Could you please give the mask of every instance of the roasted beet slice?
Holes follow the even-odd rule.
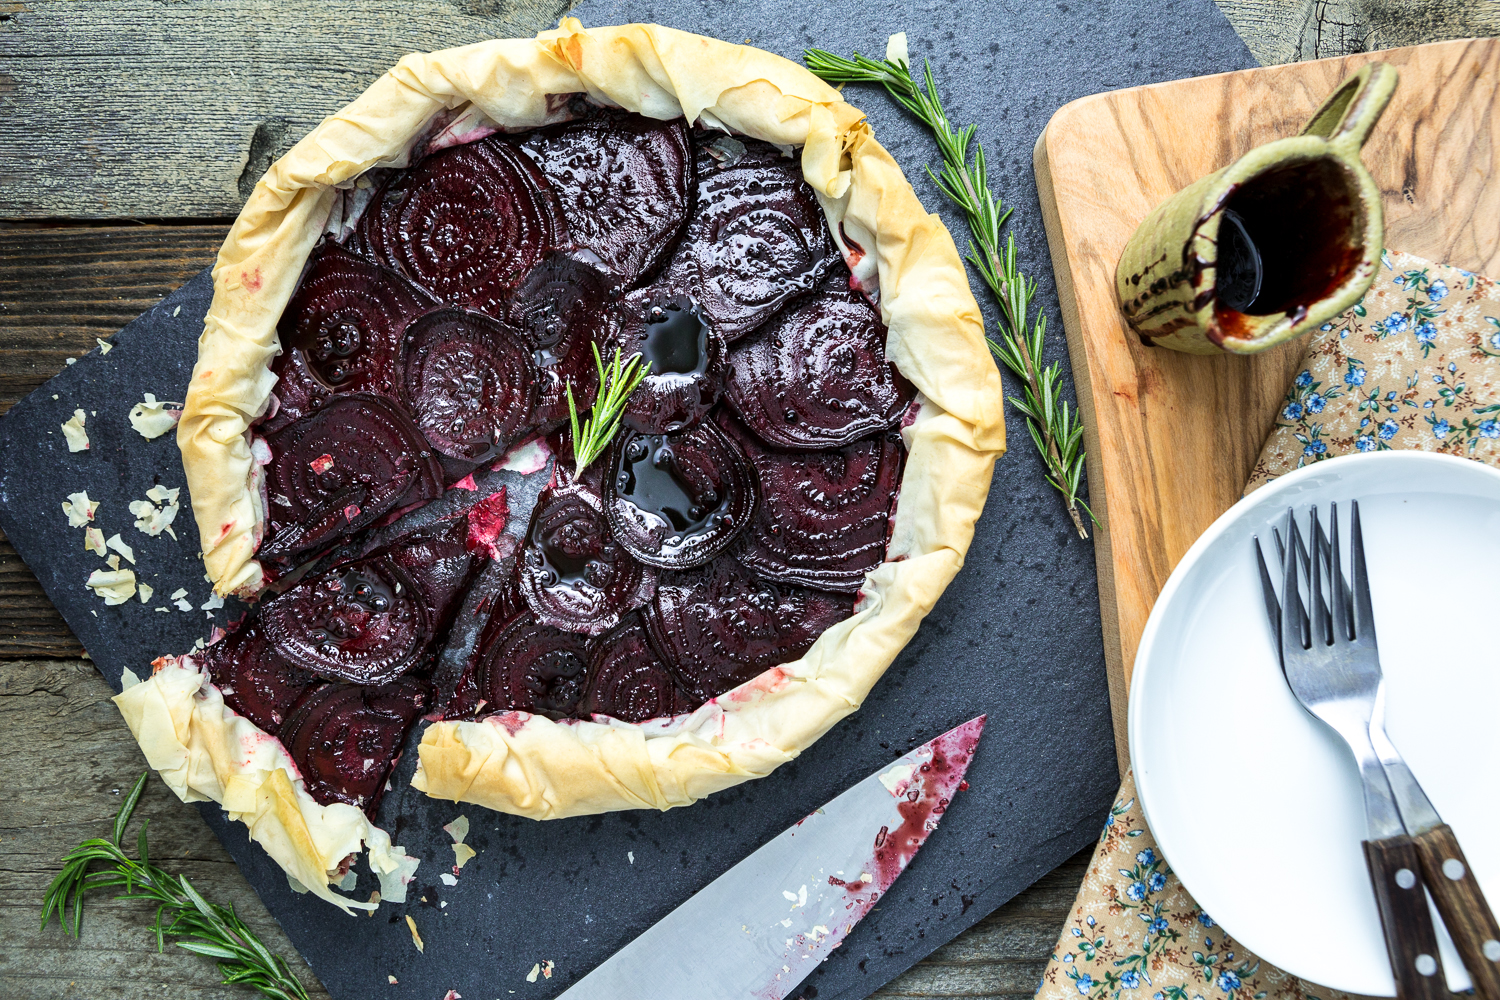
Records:
[[[633,285],[656,268],[671,248],[689,212],[693,182],[693,154],[682,119],[664,122],[625,112],[603,110],[585,120],[535,132],[520,148],[534,160],[558,196],[571,238],[597,255],[623,285]]]
[[[415,583],[429,614],[434,636],[445,633],[464,591],[472,576],[477,560],[467,547],[468,522],[462,517],[412,533],[389,551],[390,558],[405,571]]]
[[[341,680],[361,684],[383,684],[398,677],[420,663],[433,636],[433,616],[421,591],[409,573],[390,556],[376,556],[325,571],[266,601],[259,610],[259,623],[272,649],[285,661],[331,680]]]
[[[768,161],[757,156],[699,177],[696,208],[665,277],[667,281],[688,284],[714,328],[730,342],[760,326],[785,304],[815,289],[840,258],[823,213],[810,186],[802,178],[798,160]],[[748,148],[755,140],[744,140]]]
[[[479,314],[444,308],[427,314],[411,325],[402,346],[405,398],[419,428],[437,451],[453,458],[476,462],[496,456],[529,430],[537,391],[537,372],[523,334],[501,322]]]
[[[764,577],[827,590],[856,593],[866,573],[884,561],[890,512],[896,498],[905,454],[898,431],[881,432],[839,449],[799,453],[777,451],[761,444],[729,415],[720,411],[716,417],[741,447],[754,468],[761,495],[757,511],[735,554],[742,563]]]
[[[638,354],[652,367],[628,401],[622,421],[627,427],[650,433],[677,431],[697,423],[718,400],[727,371],[726,346],[722,336],[700,318],[698,306],[688,295],[663,284],[629,293],[621,303],[622,323],[615,343],[624,359]]]
[[[727,401],[750,430],[772,446],[797,450],[836,448],[895,425],[916,391],[885,358],[884,347],[887,332],[875,309],[858,293],[826,287],[818,296],[787,310],[735,346],[730,355],[730,375],[726,385]]]
[[[360,259],[335,244],[323,244],[314,250],[310,263],[278,326],[283,348],[303,352],[310,371],[324,384],[338,391],[365,391],[393,395],[398,392],[396,368],[400,339],[412,319],[436,305],[436,300],[398,274]]]
[[[704,564],[726,548],[750,522],[757,504],[754,479],[749,465],[737,445],[709,421],[685,431],[663,436],[626,431],[615,446],[605,495],[610,527],[622,545],[643,563],[667,569],[681,569]]]
[[[257,624],[253,621],[203,650],[202,659],[229,707],[272,736],[277,734],[283,721],[300,696],[318,681],[313,674],[287,663],[275,654]]]
[[[302,352],[295,349],[286,349],[271,361],[270,369],[277,379],[273,392],[275,400],[257,429],[260,434],[268,435],[317,410],[332,396],[332,391],[312,373]]]
[[[652,641],[684,688],[700,703],[725,692],[772,667],[799,659],[826,629],[852,614],[853,598],[758,578],[726,555],[701,569],[664,575],[644,616]]]
[[[588,690],[578,710],[582,716],[603,715],[631,723],[672,716],[690,710],[694,705],[685,692],[681,692],[649,642],[645,629],[636,617],[632,616],[626,622],[600,639],[590,664]]]
[[[591,642],[586,636],[544,625],[529,613],[524,613],[508,624],[486,648],[475,674],[481,713],[509,710],[523,711],[558,719],[574,715],[587,687],[587,669],[591,654]]]
[[[361,529],[394,508],[436,497],[441,494],[441,471],[427,444],[411,420],[388,400],[369,394],[337,395],[311,413],[267,437],[273,460],[266,469],[267,533],[259,553],[269,558],[284,558]]]
[[[553,254],[535,267],[506,306],[505,320],[524,336],[532,352],[532,359],[542,378],[534,411],[534,423],[543,426],[559,424],[569,419],[564,387],[571,382],[575,404],[580,414],[592,405],[597,393],[597,373],[592,344],[608,344],[619,322],[610,306],[607,279],[599,270],[574,258]]]
[[[494,313],[536,262],[565,239],[566,224],[550,187],[532,162],[502,138],[491,138],[437,152],[411,169],[392,174],[372,200],[359,222],[360,239],[379,263],[398,270],[442,300]]]
[[[579,483],[566,486],[550,486],[539,496],[518,563],[519,587],[524,599],[542,623],[572,632],[598,636],[614,627],[625,614],[643,605],[654,589],[655,572],[639,562],[611,535],[600,496],[589,486]]]
[[[404,680],[381,687],[364,687],[334,683],[322,685],[306,694],[283,722],[279,738],[299,768],[307,792],[320,804],[349,803],[374,815],[388,774],[408,732],[426,705],[426,692],[420,684]]]

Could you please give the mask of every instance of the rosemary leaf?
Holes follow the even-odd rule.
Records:
[[[1012,406],[1026,417],[1029,432],[1044,463],[1046,480],[1063,495],[1069,514],[1081,538],[1088,536],[1083,514],[1098,522],[1079,493],[1085,460],[1081,442],[1082,429],[1063,395],[1060,364],[1042,367],[1047,317],[1039,312],[1033,322],[1030,317],[1037,281],[1021,273],[1016,260],[1014,234],[1008,234],[1003,248],[1000,235],[1012,212],[990,189],[984,147],[975,140],[976,124],[954,129],[943,107],[930,63],[925,61],[920,84],[905,60],[871,59],[856,53],[849,59],[821,49],[806,49],[802,55],[809,70],[828,83],[876,83],[930,130],[942,159],[941,170],[928,172],[941,191],[964,213],[972,238],[968,260],[992,295],[1000,311],[997,336],[986,338],[993,355],[1022,381],[1022,398],[1007,397]]]
[[[573,395],[571,379],[565,387],[574,452],[575,475],[580,476],[585,468],[607,449],[619,429],[624,408],[629,398],[652,367],[637,353],[623,364],[618,347],[609,365],[605,365],[597,347],[594,343],[593,348],[599,387],[596,401],[581,426]]]
[[[137,838],[138,860],[129,859],[120,846],[151,772],[144,772],[126,796],[113,823],[111,839],[94,838],[85,841],[64,855],[62,868],[43,898],[41,927],[46,927],[54,913],[66,933],[80,934],[84,897],[91,889],[118,888],[125,890],[116,898],[151,901],[157,904],[152,928],[160,951],[169,937],[182,949],[217,960],[224,984],[243,984],[274,1000],[308,1000],[306,992],[285,961],[268,950],[230,908],[207,901],[182,875],[174,876],[148,862],[147,823],[143,823]],[[88,870],[96,862],[107,866],[100,870]]]

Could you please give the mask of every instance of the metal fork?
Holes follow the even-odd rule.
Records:
[[[1342,570],[1337,505],[1331,505],[1329,534],[1324,536],[1315,507],[1310,514],[1310,546],[1304,543],[1292,511],[1288,511],[1286,544],[1276,537],[1282,572],[1282,598],[1279,602],[1257,537],[1254,546],[1267,610],[1287,683],[1302,705],[1342,737],[1359,765],[1370,837],[1363,844],[1400,997],[1446,996],[1424,885],[1430,891],[1471,976],[1480,1000],[1500,1000],[1500,931],[1449,827],[1444,825],[1384,730],[1385,685],[1379,662],[1358,505],[1352,504],[1351,584],[1346,584]],[[1309,599],[1304,603],[1299,590],[1305,582]]]

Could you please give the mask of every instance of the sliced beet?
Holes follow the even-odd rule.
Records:
[[[700,703],[719,695],[777,665],[797,660],[827,628],[850,616],[854,606],[852,597],[821,592],[791,584],[762,580],[725,555],[702,569],[664,575],[644,616],[653,644],[667,657],[666,663],[686,690]]]
[[[615,445],[605,496],[610,527],[622,545],[643,563],[661,568],[681,569],[704,564],[726,548],[750,522],[757,505],[753,472],[739,448],[710,421],[674,434],[657,435],[626,431]]]
[[[552,190],[535,166],[510,143],[497,137],[442,150],[412,168],[392,174],[373,198],[358,224],[361,241],[379,263],[397,270],[444,301],[494,313],[537,261],[565,240],[566,226]]]
[[[610,356],[617,345],[623,359],[637,354],[652,367],[628,401],[622,420],[625,426],[652,434],[679,430],[697,423],[718,400],[727,371],[726,346],[723,337],[701,318],[697,303],[688,295],[663,284],[629,293],[621,303],[622,322],[614,345],[603,350]]]
[[[540,426],[557,425],[569,419],[564,386],[572,383],[574,402],[580,414],[593,405],[597,392],[597,373],[592,344],[608,344],[619,321],[610,306],[607,279],[599,270],[574,258],[555,253],[534,268],[505,307],[505,320],[523,335],[532,352],[532,360],[542,378],[534,411],[534,422]]]
[[[270,369],[277,379],[274,389],[275,402],[258,426],[259,434],[268,435],[315,411],[330,399],[333,392],[312,373],[302,352],[294,348],[287,348],[271,362]]]
[[[456,518],[410,534],[389,551],[390,558],[408,574],[415,583],[429,614],[435,636],[445,633],[478,560],[467,547],[468,523],[464,518]]]
[[[558,719],[574,715],[586,689],[588,665],[591,655],[591,639],[577,633],[554,628],[540,622],[531,613],[523,613],[507,625],[485,648],[475,674],[478,697],[484,702],[476,709],[483,713],[508,710],[523,711]]]
[[[693,152],[682,119],[664,122],[621,111],[603,110],[584,120],[539,131],[524,141],[521,148],[535,162],[557,193],[572,240],[593,252],[624,286],[633,285],[655,269],[670,251],[689,211],[693,184]]]
[[[731,167],[722,167],[698,179],[696,207],[665,279],[688,284],[714,327],[730,342],[760,326],[785,304],[816,289],[830,269],[841,260],[824,215],[810,186],[802,178],[799,161],[792,159],[771,160],[757,152]],[[743,140],[752,149],[755,140]]]
[[[401,337],[411,320],[437,304],[435,299],[400,275],[357,257],[335,244],[323,244],[315,249],[298,287],[282,315],[278,329],[284,349],[301,351],[312,375],[336,391],[368,391],[394,396],[399,390],[396,364]]]
[[[383,684],[400,676],[421,662],[433,635],[433,616],[419,587],[410,574],[390,556],[382,554],[328,570],[266,601],[259,609],[259,623],[271,648],[286,662],[328,679],[363,684]]]
[[[538,498],[518,564],[519,588],[524,599],[542,623],[571,632],[597,636],[616,626],[624,615],[645,604],[655,586],[655,572],[637,561],[611,534],[600,496],[583,482],[565,486],[549,486]]]
[[[905,453],[898,431],[881,432],[838,449],[802,453],[777,451],[760,443],[729,415],[720,411],[716,418],[740,445],[754,468],[762,498],[736,552],[737,559],[763,577],[846,593],[857,593],[866,574],[884,560],[890,511],[896,499]]]
[[[272,736],[277,735],[284,720],[300,696],[318,681],[313,674],[287,663],[275,654],[257,624],[251,622],[203,650],[202,659],[229,707]]]
[[[578,710],[582,716],[605,715],[631,724],[671,716],[690,710],[694,705],[685,692],[681,692],[648,640],[646,631],[636,616],[632,617],[599,640],[588,670],[589,680],[587,692]]]
[[[407,734],[426,704],[426,689],[411,680],[404,680],[381,687],[364,687],[335,683],[326,684],[309,691],[289,714],[278,736],[299,768],[307,792],[320,804],[347,803],[373,814],[382,793],[387,776]]]
[[[409,327],[402,348],[404,396],[419,428],[436,450],[449,457],[476,462],[496,456],[529,431],[537,392],[537,372],[524,336],[504,323],[476,313],[443,308],[423,316]]]
[[[282,559],[363,528],[394,508],[436,497],[441,494],[441,471],[427,444],[411,420],[387,399],[367,394],[336,395],[319,408],[266,437],[273,459],[266,469],[266,535],[259,552],[265,557]]]
[[[876,310],[859,294],[826,286],[818,296],[787,310],[733,347],[725,396],[744,424],[766,443],[786,449],[824,449],[844,446],[870,434],[895,426],[916,391],[885,358],[884,347],[887,332]]]

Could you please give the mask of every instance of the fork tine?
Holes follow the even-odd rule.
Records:
[[[1293,512],[1288,509],[1288,528],[1289,542],[1283,565],[1283,581],[1280,626],[1282,661],[1284,670],[1289,661],[1295,636],[1297,652],[1305,648],[1302,624],[1305,619],[1299,612],[1300,602],[1298,590],[1298,563],[1296,538],[1298,530]]]
[[[1283,565],[1286,558],[1286,547],[1279,529],[1273,527],[1273,534],[1277,549],[1278,562]]]
[[[1363,542],[1359,505],[1357,501],[1351,501],[1351,563],[1352,588],[1355,614],[1354,633],[1357,638],[1375,640],[1372,605]]]
[[[1319,520],[1317,507],[1313,506],[1310,512],[1311,551],[1309,610],[1312,616],[1312,643],[1320,645],[1329,645],[1332,639],[1327,607],[1324,600],[1322,583],[1324,556],[1322,550],[1324,536]]]
[[[1261,547],[1258,536],[1253,536],[1258,570],[1268,619],[1279,657],[1281,650],[1281,626],[1280,622],[1281,610]]]
[[[1346,642],[1353,639],[1351,616],[1352,609],[1349,603],[1349,594],[1342,571],[1337,503],[1331,503],[1330,508],[1330,526],[1329,530],[1331,554],[1330,577],[1334,632],[1337,642]]]

